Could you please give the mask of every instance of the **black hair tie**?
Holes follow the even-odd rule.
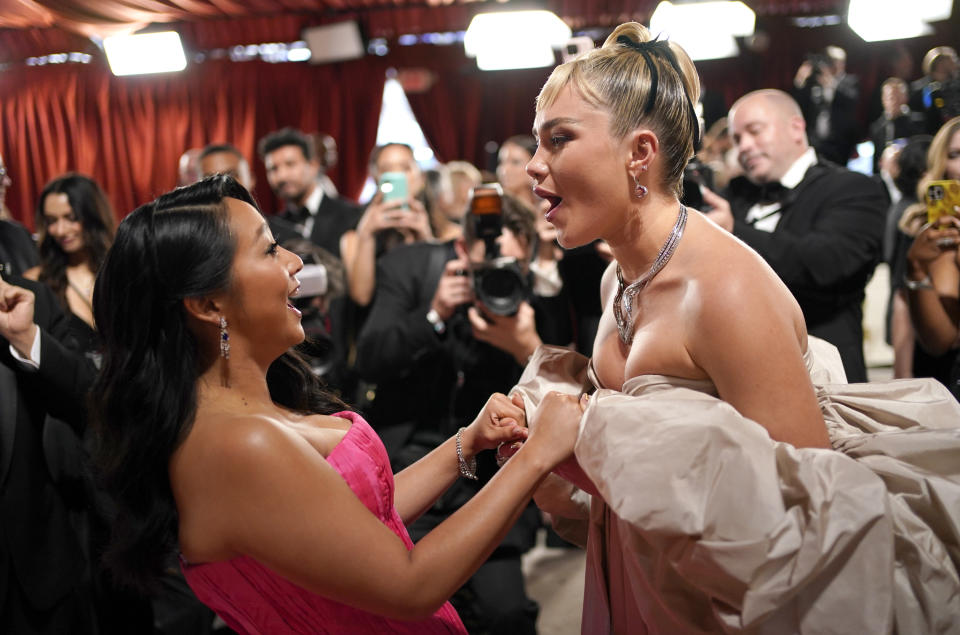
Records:
[[[657,38],[643,42],[637,42],[626,35],[620,35],[617,39],[617,43],[624,45],[642,54],[650,70],[651,78],[651,83],[648,100],[643,113],[648,114],[653,110],[659,81],[657,69],[651,57],[651,52],[662,54],[675,70],[680,79],[684,76],[674,53],[670,47],[668,41]],[[684,87],[684,93],[687,98],[688,112],[691,118],[694,132],[694,152],[699,151],[701,143],[699,122],[692,102]]]

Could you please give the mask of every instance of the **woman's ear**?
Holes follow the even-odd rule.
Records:
[[[207,323],[215,325],[219,327],[219,322],[222,315],[220,302],[208,296],[193,296],[182,299],[183,305],[187,313],[188,318],[203,323]]]
[[[659,140],[654,132],[645,128],[638,128],[629,134],[629,143],[630,157],[628,167],[631,173],[635,178],[639,178],[640,174],[648,170],[659,152]]]

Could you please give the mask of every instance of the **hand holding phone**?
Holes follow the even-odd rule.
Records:
[[[397,200],[406,201],[408,197],[408,191],[406,174],[399,172],[385,172],[380,177],[378,184],[379,191],[382,193],[382,202],[387,203]],[[405,202],[403,208],[408,209]]]
[[[947,216],[960,217],[960,181],[954,180],[938,180],[930,183],[924,195],[927,211],[928,224],[933,225],[938,224],[941,218]]]

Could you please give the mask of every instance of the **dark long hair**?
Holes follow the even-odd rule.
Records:
[[[104,192],[94,180],[82,174],[70,173],[55,178],[46,185],[39,195],[35,212],[36,224],[40,234],[39,248],[41,272],[38,279],[53,290],[64,310],[69,311],[66,295],[68,284],[66,272],[68,256],[49,234],[44,209],[45,199],[51,194],[65,194],[73,214],[81,225],[84,245],[92,272],[97,273],[113,240],[116,224],[112,207]]]
[[[230,230],[224,199],[229,197],[257,206],[249,193],[230,176],[216,175],[166,194],[136,209],[120,224],[115,241],[98,275],[94,296],[94,314],[104,345],[103,365],[91,394],[91,409],[99,434],[97,461],[102,484],[118,505],[110,544],[103,560],[120,581],[150,591],[176,545],[178,518],[167,469],[171,455],[187,435],[193,423],[197,406],[196,380],[203,371],[198,342],[189,329],[183,299],[229,289],[236,241]],[[330,414],[346,407],[326,390],[302,359],[290,351],[274,362],[267,374],[273,400],[298,411]]]

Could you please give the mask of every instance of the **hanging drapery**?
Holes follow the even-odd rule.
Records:
[[[13,182],[6,201],[16,217],[32,228],[35,196],[48,180],[66,171],[78,171],[94,177],[105,188],[121,217],[138,205],[177,185],[177,159],[186,150],[214,142],[232,142],[251,160],[257,179],[256,197],[268,211],[276,207],[256,151],[257,140],[268,132],[284,126],[295,126],[307,132],[327,132],[339,141],[340,162],[331,175],[346,195],[357,195],[365,178],[365,157],[375,142],[385,65],[378,57],[335,65],[319,66],[249,62],[210,61],[190,67],[181,74],[118,78],[97,64],[15,68],[0,74],[0,145]]]

